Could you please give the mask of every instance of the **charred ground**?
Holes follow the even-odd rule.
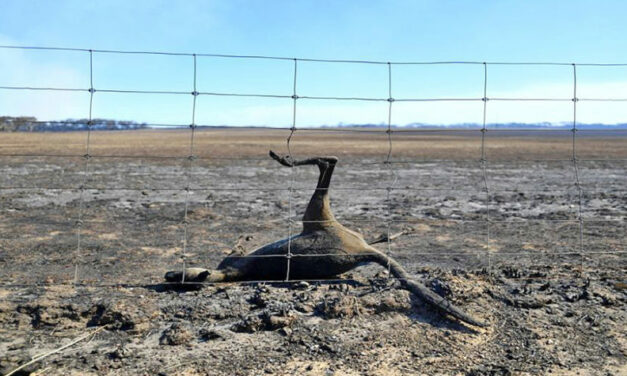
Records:
[[[490,374],[618,374],[625,371],[626,248],[625,241],[627,138],[578,135],[578,168],[582,187],[583,255],[579,243],[579,203],[571,154],[571,135],[565,132],[543,137],[487,133],[489,195],[485,193],[478,131],[459,136],[405,132],[393,135],[392,164],[386,164],[388,137],[382,132],[296,131],[291,150],[299,156],[334,154],[340,157],[331,191],[332,205],[340,222],[373,238],[386,231],[411,230],[411,234],[392,242],[389,251],[412,275],[466,310],[490,322],[490,328],[477,330],[440,316],[398,288],[380,267],[367,266],[347,275],[344,283],[246,284],[216,285],[193,291],[170,291],[159,285],[164,271],[181,265],[185,186],[190,177],[187,256],[189,264],[212,267],[230,252],[246,250],[289,235],[288,217],[298,220],[315,184],[316,169],[283,170],[265,157],[268,149],[283,150],[288,131],[219,130],[199,132],[192,174],[187,175],[188,132],[94,132],[83,209],[79,209],[84,169],[84,134],[10,134],[2,138],[2,154],[48,154],[44,157],[26,155],[1,157],[0,319],[0,369],[7,371],[94,328],[107,325],[97,336],[40,362],[26,371],[47,369],[46,374],[262,374]],[[81,249],[77,251],[77,217],[82,210]],[[73,287],[74,265],[78,264],[80,287]],[[294,189],[291,201],[287,189],[291,180]],[[492,222],[485,223],[487,208]]]

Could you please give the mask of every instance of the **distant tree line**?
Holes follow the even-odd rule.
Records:
[[[38,121],[35,117],[27,116],[14,117],[8,116],[0,116],[0,132],[51,132],[80,131],[88,129],[88,119],[69,119],[61,121]],[[149,128],[148,124],[129,121],[96,118],[92,120],[92,130],[132,130]],[[512,122],[508,123],[490,123],[485,125],[490,129],[518,129],[522,128],[537,129],[543,128],[556,129],[571,129],[573,126],[572,122],[552,123],[547,122],[531,123],[523,123]],[[390,125],[394,128],[432,128],[439,129],[446,128],[479,129],[484,125],[477,123],[439,124],[419,123],[410,123],[403,125]],[[354,124],[341,123],[334,125],[323,124],[319,126],[323,128],[388,128],[387,123],[368,123]],[[627,129],[627,123],[606,124],[602,123],[577,123],[577,129]],[[232,128],[225,124],[224,126],[212,126],[206,128]]]
[[[75,131],[88,130],[89,119],[69,119],[61,121],[38,121],[35,117],[27,116],[14,117],[6,116],[0,116],[0,132],[52,132]],[[92,119],[92,123],[91,128],[95,130],[130,130],[147,128],[147,124],[133,121],[127,121],[107,119]]]
[[[549,122],[527,123],[516,122],[500,123],[487,123],[486,127],[490,129],[566,129],[568,130],[573,128],[572,120],[568,122],[553,123]],[[443,129],[447,128],[466,129],[480,129],[484,126],[479,123],[468,123],[440,124],[418,123],[416,122],[403,125],[391,125],[392,128],[426,128]],[[612,124],[600,123],[577,123],[577,129],[627,129],[627,123],[616,123]],[[388,124],[382,123],[376,124],[372,123],[360,124],[352,124],[340,123],[336,125],[322,125],[321,128],[387,128]]]

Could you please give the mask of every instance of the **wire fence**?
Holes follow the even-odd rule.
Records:
[[[272,219],[270,223],[280,225],[287,223],[288,245],[286,255],[232,255],[227,257],[266,258],[286,259],[285,280],[263,282],[293,282],[290,273],[292,259],[302,257],[326,257],[337,253],[310,255],[292,254],[291,239],[297,231],[298,221],[295,217],[295,192],[313,189],[296,187],[294,168],[285,187],[212,187],[193,186],[193,176],[197,161],[226,159],[241,160],[247,159],[198,155],[195,149],[196,128],[215,126],[211,124],[197,124],[197,99],[202,96],[241,97],[291,100],[291,126],[270,128],[289,131],[286,143],[289,158],[293,158],[293,138],[300,131],[362,133],[382,132],[379,130],[352,128],[319,128],[298,126],[298,108],[301,101],[354,101],[387,103],[387,123],[385,129],[388,150],[382,161],[360,161],[356,163],[384,165],[391,179],[383,187],[333,187],[332,190],[363,191],[385,191],[386,215],[368,219],[350,219],[351,223],[385,223],[387,238],[386,255],[392,256],[392,229],[395,224],[416,222],[411,219],[394,218],[391,195],[397,191],[417,191],[425,193],[450,189],[457,192],[480,193],[484,195],[484,212],[480,219],[447,219],[448,222],[485,224],[484,254],[489,274],[493,268],[493,255],[491,251],[493,227],[501,223],[531,222],[548,223],[571,223],[577,225],[578,249],[554,252],[553,255],[580,255],[579,272],[584,273],[585,255],[606,254],[621,255],[627,252],[618,249],[603,251],[585,251],[584,226],[588,223],[624,223],[624,218],[585,218],[583,214],[583,201],[586,194],[582,185],[580,167],[582,161],[577,152],[578,132],[588,130],[578,128],[577,107],[579,102],[625,102],[627,98],[578,98],[577,68],[586,66],[601,67],[627,67],[627,64],[602,63],[506,62],[444,61],[434,62],[390,62],[359,60],[314,59],[259,56],[83,49],[47,47],[0,46],[0,51],[9,49],[77,52],[89,59],[89,81],[87,87],[58,87],[0,86],[0,90],[19,91],[85,92],[90,95],[84,153],[79,155],[31,152],[27,150],[0,154],[0,158],[17,157],[50,158],[82,158],[82,183],[78,186],[55,186],[8,184],[0,186],[0,192],[35,190],[70,190],[79,192],[79,202],[75,224],[76,242],[73,283],[77,286],[134,286],[128,283],[85,283],[80,266],[84,245],[84,223],[106,223],[106,221],[85,218],[86,193],[91,190],[114,191],[184,191],[184,196],[181,222],[183,229],[183,238],[179,257],[184,281],[188,262],[190,195],[195,191],[235,191],[256,190],[283,191],[288,197],[288,215]],[[572,102],[572,128],[562,131],[572,133],[572,151],[570,159],[531,159],[531,161],[563,161],[572,163],[575,193],[576,218],[562,219],[549,218],[505,220],[491,214],[491,203],[495,193],[519,191],[491,188],[489,176],[490,162],[487,156],[489,103],[498,101],[545,102]],[[92,155],[93,109],[94,99],[100,93],[152,95],[165,94],[191,96],[192,104],[188,123],[175,124],[147,123],[151,127],[189,127],[189,148],[186,156],[149,155]],[[409,159],[397,160],[392,159],[395,144],[393,135],[432,133],[438,132],[449,134],[480,134],[480,158],[476,161],[480,166],[482,186],[479,190],[441,187],[433,188],[418,186],[398,186],[397,164],[423,162]],[[94,87],[94,59],[103,54],[166,55],[188,57],[193,65],[192,87],[190,91],[170,91],[98,88]],[[264,60],[281,60],[293,62],[292,95],[233,92],[211,92],[198,90],[198,59],[224,58],[240,60]],[[482,67],[482,98],[395,98],[393,88],[394,67],[406,65],[474,65]],[[326,64],[364,64],[381,66],[387,72],[387,94],[381,97],[315,96],[299,95],[299,64],[303,62]],[[561,67],[572,70],[572,98],[489,97],[488,84],[490,67],[502,65],[523,66],[552,66]],[[92,172],[94,158],[105,159],[157,159],[180,160],[184,178],[180,187],[174,188],[110,186],[88,186]],[[393,127],[394,106],[399,102],[479,102],[482,107],[482,119],[480,127],[470,129],[454,128],[424,129],[420,128],[402,129]],[[562,130],[517,128],[513,129],[498,129],[499,132],[537,132]],[[586,158],[585,162],[600,161],[627,161],[619,158]],[[593,130],[610,135],[616,133],[614,129]],[[429,252],[412,252],[415,256],[434,254]],[[499,252],[500,256],[517,255],[510,252]],[[429,158],[428,162],[438,162],[442,160]],[[24,286],[13,281],[10,286]],[[448,252],[449,256],[465,253]],[[65,124],[62,120],[53,124]]]

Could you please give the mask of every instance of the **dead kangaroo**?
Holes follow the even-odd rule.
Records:
[[[464,322],[484,328],[487,324],[469,315],[423,285],[415,282],[399,263],[370,245],[388,239],[379,239],[369,244],[360,234],[345,227],[336,220],[331,210],[328,191],[333,171],[339,158],[333,157],[320,157],[301,160],[294,160],[289,157],[281,157],[270,150],[270,156],[284,166],[291,167],[306,165],[317,165],[320,171],[317,186],[303,216],[303,229],[301,233],[264,246],[246,255],[251,257],[226,257],[214,271],[201,268],[189,268],[183,271],[171,271],[165,274],[165,279],[170,282],[204,282],[253,281],[295,279],[323,279],[335,277],[367,262],[375,262],[389,269],[394,276],[399,279],[402,286],[432,306]],[[288,270],[288,254],[291,254]]]

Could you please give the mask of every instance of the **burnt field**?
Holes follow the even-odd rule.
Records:
[[[393,132],[390,138],[382,131],[297,130],[291,139],[289,148],[296,158],[323,155],[339,156],[331,187],[332,206],[339,221],[372,240],[383,233],[405,230],[407,234],[387,244],[376,245],[400,262],[414,278],[491,325],[480,330],[440,315],[404,290],[378,266],[364,265],[342,276],[343,281],[208,285],[191,291],[176,291],[162,284],[163,273],[184,265],[214,267],[231,252],[244,252],[300,231],[301,216],[317,180],[316,167],[283,168],[267,156],[268,149],[287,154],[288,130],[197,130],[194,139],[194,159],[190,162],[190,130],[105,132],[91,133],[89,159],[84,158],[87,133],[3,133],[0,147],[0,372],[7,372],[39,355],[70,343],[74,339],[103,327],[99,332],[20,371],[43,374],[286,375],[390,375],[413,374],[472,375],[612,375],[625,373],[627,278],[627,132],[578,131],[576,141],[577,169],[572,160],[572,134],[567,131],[490,131],[485,135],[485,171],[481,162],[481,132]]]

